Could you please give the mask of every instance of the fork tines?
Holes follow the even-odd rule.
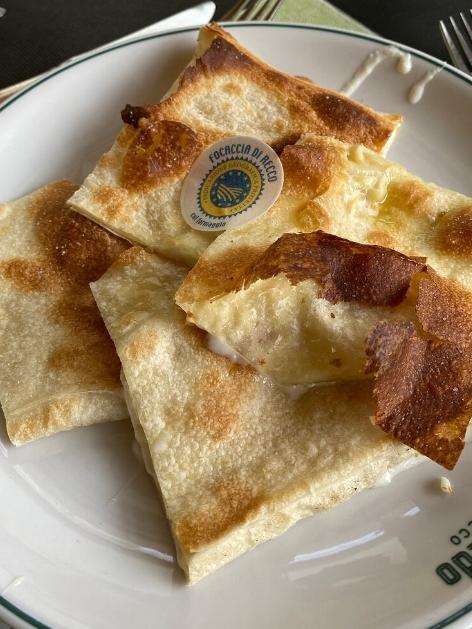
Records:
[[[249,21],[253,20],[260,21],[268,21],[272,20],[284,0],[239,0],[225,15],[220,18],[221,21]]]
[[[451,16],[449,17],[450,25],[441,20],[439,24],[440,31],[445,44],[454,65],[465,72],[472,73],[472,8],[467,12],[459,12],[460,20]]]

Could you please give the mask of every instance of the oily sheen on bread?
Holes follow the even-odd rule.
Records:
[[[8,434],[12,442],[17,445],[64,430],[94,423],[126,418],[127,413],[119,378],[120,365],[112,343],[106,331],[88,285],[90,281],[97,279],[128,245],[99,226],[66,208],[65,203],[78,186],[68,181],[59,181],[48,185],[21,199],[0,205],[0,400],[5,415]]]
[[[269,66],[246,50],[230,35],[214,23],[202,28],[195,58],[184,71],[167,97],[160,104],[143,107],[126,107],[122,117],[128,124],[122,129],[110,151],[104,154],[71,201],[76,210],[126,238],[147,248],[191,265],[215,237],[215,233],[194,231],[181,217],[180,194],[183,181],[196,157],[209,145],[225,136],[246,135],[257,137],[279,150],[285,145],[297,141],[302,133],[309,131],[336,137],[345,141],[364,144],[376,151],[385,151],[401,121],[400,116],[381,114],[342,95],[320,87],[310,82],[287,75]]]
[[[401,372],[407,375],[401,404],[396,400],[395,421],[379,420],[384,429],[447,467],[453,467],[462,449],[465,432],[470,416],[472,385],[467,364],[470,358],[467,333],[456,343],[458,329],[470,330],[472,276],[470,239],[472,220],[472,199],[421,181],[401,167],[362,147],[347,145],[332,139],[311,136],[294,146],[285,147],[281,157],[285,172],[285,182],[281,197],[266,215],[223,234],[208,247],[179,290],[175,300],[187,313],[188,320],[204,329],[260,370],[286,386],[338,379],[362,377],[365,365],[366,340],[378,322],[408,321],[437,337],[430,325],[420,320],[417,290],[421,287],[420,299],[435,293],[435,300],[429,299],[428,321],[433,317],[449,322],[440,335],[441,343],[452,343],[448,359],[415,349],[413,369]],[[384,415],[389,393],[399,392],[393,377],[388,378],[389,389],[379,398],[378,416]],[[446,279],[433,280],[437,274],[427,271],[428,277],[410,288],[412,277],[425,272],[425,262]],[[404,340],[398,348],[405,356],[418,341],[394,328]],[[427,418],[417,421],[425,407],[428,390],[437,393]],[[407,431],[400,428],[402,421],[413,426]],[[425,383],[420,396],[418,381],[422,377]],[[381,342],[388,345],[386,329]],[[377,353],[382,351],[379,343],[375,344]],[[461,357],[452,358],[456,349]],[[333,235],[317,231],[320,227]],[[403,301],[409,291],[411,299]]]
[[[403,462],[416,462],[419,456],[372,425],[368,418],[373,414],[372,382],[338,384],[314,388],[298,400],[291,400],[275,385],[248,366],[237,365],[207,349],[205,334],[196,327],[185,325],[185,314],[174,304],[173,297],[187,270],[136,247],[124,253],[100,279],[92,285],[92,290],[121,359],[132,414],[144,433],[158,485],[177,548],[179,562],[192,584],[256,545],[277,536],[303,517],[334,506],[376,482],[386,471]]]

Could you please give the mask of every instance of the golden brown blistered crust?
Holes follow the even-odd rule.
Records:
[[[380,230],[373,229],[368,232],[366,238],[369,243],[389,248],[395,248],[395,242],[394,238],[390,233]]]
[[[284,194],[310,198],[321,195],[327,191],[336,173],[340,159],[338,148],[319,144],[309,144],[289,146],[285,147],[280,156],[284,171]]]
[[[110,267],[117,271],[117,270],[122,269],[128,266],[131,266],[143,264],[147,261],[148,255],[144,249],[138,246],[132,246],[122,252],[116,259]]]
[[[102,186],[95,188],[92,193],[93,202],[103,209],[103,214],[106,219],[111,220],[120,217],[123,221],[130,220],[132,216],[132,208],[129,203],[127,205],[127,193],[124,189],[103,185]]]
[[[225,75],[232,91],[241,91],[241,78],[259,87],[289,111],[289,116],[285,119],[274,120],[274,128],[280,135],[272,142],[278,152],[287,144],[294,143],[302,133],[309,132],[332,136],[347,142],[360,143],[376,151],[382,149],[401,120],[399,115],[383,115],[340,94],[326,90],[307,80],[287,75],[274,69],[255,57],[215,23],[205,27],[206,34],[213,38],[211,44],[199,58],[182,73],[176,90],[160,104],[147,106],[143,108],[130,108],[129,124],[141,126],[148,115],[153,120],[180,120],[193,91],[197,89],[199,83],[220,75]],[[212,142],[225,134],[217,133]],[[211,131],[211,123],[206,130]]]
[[[189,272],[177,293],[177,303],[190,303],[203,300],[214,299],[233,290],[237,290],[244,284],[244,277],[250,273],[251,267],[266,249],[241,245],[208,259],[204,255]]]
[[[55,269],[51,269],[47,259],[28,260],[21,258],[16,258],[0,263],[0,273],[7,279],[14,284],[16,288],[22,292],[33,292],[53,289],[59,279]]]
[[[374,245],[358,244],[321,231],[311,233],[285,234],[267,248],[239,246],[207,260],[204,255],[188,274],[177,294],[177,303],[186,303],[214,299],[229,292],[239,290],[260,279],[265,279],[283,273],[293,285],[308,279],[314,279],[323,287],[318,296],[335,303],[340,301],[359,302],[374,306],[396,306],[402,301],[409,287],[412,276],[424,267],[424,260],[419,258],[413,259],[395,251]]]
[[[332,223],[331,218],[325,207],[315,200],[311,200],[307,202],[296,211],[295,217],[296,225],[304,232],[311,232],[319,230],[329,231]],[[383,243],[374,243],[378,245]]]
[[[445,254],[464,259],[472,258],[472,206],[453,212],[446,213],[437,220],[435,239],[435,243],[438,250]]]
[[[231,479],[216,483],[211,489],[212,498],[210,504],[203,506],[200,511],[186,516],[181,521],[176,523],[176,536],[184,548],[189,552],[195,552],[221,537],[230,530],[247,522],[250,516],[254,515],[264,502],[264,497],[260,495],[255,495],[249,485],[237,479]]]
[[[214,441],[219,441],[228,435],[237,425],[243,414],[241,407],[241,401],[247,397],[247,389],[254,384],[254,374],[252,368],[232,364],[228,361],[219,357],[215,357],[218,363],[218,368],[214,370],[210,369],[202,378],[198,387],[198,398],[196,410],[191,422],[196,428],[205,430]],[[219,395],[214,395],[217,390]]]
[[[470,369],[472,358],[472,295],[454,283],[438,276],[430,269],[414,277],[413,283],[417,292],[416,322],[392,323],[384,322],[377,325],[367,340],[368,361],[365,372],[377,374],[374,394],[377,406],[375,422],[386,432],[447,468],[453,469],[463,448],[465,435],[472,413],[472,380]]]
[[[431,190],[423,182],[412,180],[405,180],[403,181],[392,181],[388,187],[387,195],[382,205],[385,208],[401,209],[402,211],[411,213],[417,215],[430,216],[432,213],[432,204],[434,196]]]
[[[320,231],[310,233],[284,234],[268,248],[252,267],[250,276],[245,279],[247,283],[284,273],[291,283],[295,284],[308,279],[314,279],[323,286],[319,296],[333,303],[342,302],[356,302],[374,306],[396,306],[405,298],[412,276],[425,266],[421,261],[409,258],[393,250],[373,245],[360,244]]]
[[[182,78],[181,87],[194,83],[201,74],[211,74],[232,71],[243,75],[249,80],[270,92],[276,94],[279,100],[286,105],[290,112],[291,133],[311,131],[326,135],[333,135],[343,141],[361,143],[377,151],[383,147],[395,127],[394,121],[342,95],[324,89],[311,82],[281,73],[265,64],[243,48],[232,39],[228,38],[223,30],[219,28],[219,36],[214,39],[210,47],[184,74]]]
[[[89,283],[98,280],[119,254],[131,245],[127,242],[113,235],[98,225],[66,208],[66,201],[78,187],[67,180],[50,184],[38,192],[34,201],[29,208],[42,253],[35,259],[15,258],[1,262],[0,273],[21,292],[46,292],[49,296],[48,316],[51,323],[61,326],[67,334],[61,346],[52,349],[48,362],[50,369],[64,374],[70,372],[71,378],[85,386],[119,387],[120,363],[89,288]]]
[[[391,129],[379,128],[379,118],[378,114],[374,116],[372,111],[361,105],[348,100],[339,94],[319,90],[312,95],[310,104],[319,119],[335,137],[341,140],[352,143],[359,142],[377,151],[385,144],[391,133]]]
[[[291,145],[295,145],[301,137],[301,133],[284,133],[281,137],[271,143],[271,145],[275,152],[279,155],[281,154],[285,147]],[[274,124],[274,127],[277,128],[277,124]],[[285,127],[283,124],[282,132]]]
[[[151,355],[156,346],[156,342],[158,341],[158,335],[156,331],[145,330],[143,333],[137,335],[127,347],[126,352],[126,356],[132,361],[140,361],[145,359]]]
[[[424,330],[442,340],[446,340],[464,348],[472,347],[472,294],[453,281],[443,278],[435,273],[432,269],[428,268],[427,277],[420,275],[417,281],[419,285],[417,289],[418,295],[416,309],[418,318]]]
[[[17,445],[21,445],[34,439],[52,434],[60,429],[65,429],[69,427],[75,410],[73,401],[69,398],[50,399],[32,412],[25,411],[24,413],[9,419],[7,426],[9,436],[13,443]]]
[[[177,179],[187,172],[193,162],[205,146],[199,134],[186,125],[172,120],[155,120],[144,125],[137,131],[136,136],[128,148],[123,161],[121,178],[123,186],[128,190],[145,191],[156,186],[161,185],[167,180]]]

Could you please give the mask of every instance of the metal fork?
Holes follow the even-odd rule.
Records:
[[[462,28],[458,25],[456,19],[449,17],[450,25],[449,28],[442,19],[439,23],[439,28],[446,47],[453,63],[459,69],[470,74],[472,73],[472,9],[469,9],[468,13],[459,12],[461,20]]]
[[[248,21],[252,20],[261,21],[268,21],[272,20],[282,4],[284,0],[239,0],[236,5],[220,18],[223,21]]]

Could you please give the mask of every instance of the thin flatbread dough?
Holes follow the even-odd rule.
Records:
[[[215,237],[215,233],[192,230],[181,216],[180,197],[182,183],[195,159],[209,145],[225,136],[247,135],[259,138],[279,150],[284,146],[296,142],[302,133],[309,131],[336,137],[344,141],[362,143],[377,151],[385,151],[401,121],[401,116],[381,114],[340,94],[322,88],[311,82],[287,75],[267,65],[242,47],[235,39],[214,23],[201,29],[196,56],[182,74],[169,95],[160,104],[143,107],[127,107],[122,116],[129,123],[122,129],[110,151],[104,154],[71,201],[76,210],[126,238],[151,250],[191,265]]]
[[[261,371],[287,386],[361,376],[362,362],[351,350],[360,346],[377,319],[392,319],[392,308],[400,305],[411,277],[425,261],[442,276],[458,281],[468,290],[472,290],[472,199],[458,193],[425,183],[396,164],[363,147],[345,144],[327,137],[307,136],[299,144],[285,147],[281,157],[286,177],[282,193],[275,205],[262,217],[222,233],[206,250],[186,278],[175,299],[187,313],[189,321],[204,329]]]
[[[177,548],[179,562],[192,584],[258,544],[277,536],[299,520],[318,511],[331,508],[373,484],[394,466],[412,464],[420,458],[408,448],[387,436],[368,421],[373,412],[371,383],[341,384],[314,388],[299,400],[291,400],[273,384],[251,368],[234,364],[208,350],[204,333],[195,327],[186,325],[184,313],[173,304],[174,293],[186,273],[186,269],[135,247],[124,253],[98,282],[91,287],[121,360],[132,416],[144,432],[155,474]]]
[[[59,181],[48,185],[21,199],[0,205],[0,398],[5,417],[8,434],[15,446],[64,430],[100,422],[123,419],[128,416],[119,377],[120,363],[89,289],[89,282],[99,278],[108,267],[129,245],[92,222],[66,208],[66,201],[78,186],[68,181]]]
[[[224,276],[227,282],[224,294],[187,303],[184,297],[194,289],[194,277],[199,284],[208,260],[212,260],[210,251],[194,268],[177,294],[177,303],[188,311],[187,320],[212,334],[212,346],[216,352],[223,346],[284,387],[309,386],[325,382],[365,378],[366,339],[373,328],[381,321],[407,321],[415,318],[414,299],[407,297],[413,276],[426,268],[420,260],[409,258],[393,250],[373,245],[364,245],[318,231],[305,234],[285,234],[253,257],[241,255],[247,268],[240,274],[236,268],[231,272],[217,261],[213,267],[216,278],[206,277],[215,289]],[[236,251],[244,240],[236,240]]]
[[[420,351],[418,339],[395,328],[404,360],[413,361],[414,369],[401,370],[407,376],[400,401],[393,377],[380,379],[389,386],[378,398],[377,418],[382,427],[447,467],[453,467],[462,448],[471,410],[472,381],[467,366],[471,359],[468,341],[457,338],[457,330],[471,330],[472,250],[472,198],[422,181],[398,165],[361,146],[347,145],[331,138],[308,136],[296,145],[286,147],[281,156],[286,178],[280,199],[265,215],[219,236],[203,254],[176,295],[176,302],[187,312],[188,320],[210,333],[230,351],[238,352],[263,372],[285,385],[304,384],[324,380],[362,376],[363,343],[380,319],[391,322],[398,317],[417,325],[415,310],[405,312],[403,303],[393,308],[406,293],[413,272],[420,271],[425,261],[449,282],[421,284],[438,295],[429,303],[429,315],[448,322],[448,328],[438,335],[449,358],[426,346]],[[435,399],[427,417],[423,416],[426,403]],[[388,344],[393,330],[384,331],[383,342]],[[354,301],[361,299],[376,304],[373,308]],[[395,410],[390,409],[387,422],[385,412],[395,399]],[[320,269],[326,268],[320,282],[315,281]],[[421,325],[429,336],[437,334]],[[408,260],[393,250],[409,255]],[[428,390],[436,394],[425,399]],[[384,351],[375,342],[376,352]]]

